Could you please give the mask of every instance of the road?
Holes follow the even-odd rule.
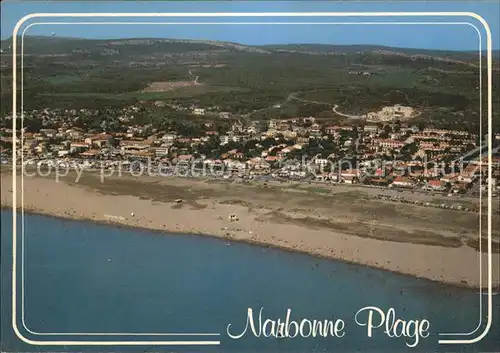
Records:
[[[322,90],[309,90],[305,91],[299,91],[290,93],[284,101],[275,103],[266,107],[259,109],[245,115],[246,119],[247,118],[257,113],[276,108],[278,108],[287,103],[293,100],[304,103],[323,105],[329,106],[333,106],[332,111],[337,115],[351,119],[366,119],[366,115],[354,115],[343,113],[338,110],[339,105],[332,102],[317,101],[313,100],[309,100],[297,97],[298,94],[305,93],[316,92]],[[421,111],[417,111],[417,113],[410,118],[415,118],[421,115],[422,113]]]
[[[339,107],[338,105],[334,105],[333,109],[332,109],[334,113],[336,113],[338,115],[349,118],[350,119],[362,119],[366,118],[366,116],[352,115],[347,114],[339,112],[337,109]]]
[[[312,100],[308,100],[300,98],[296,96],[301,93],[311,92],[315,92],[319,90],[309,90],[307,91],[301,91],[293,92],[288,95],[286,99],[280,102],[273,103],[273,104],[263,108],[256,110],[255,110],[245,116],[249,117],[257,113],[276,108],[278,108],[287,103],[293,100],[305,103],[316,104],[324,105],[333,106],[334,104],[327,102],[316,101]]]
[[[193,76],[195,76],[194,83],[194,84],[198,84],[198,80],[199,76],[196,76],[191,72],[191,70],[189,70],[189,75],[192,79]]]

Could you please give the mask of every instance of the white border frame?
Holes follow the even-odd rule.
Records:
[[[492,48],[491,31],[487,22],[478,14],[471,12],[362,12],[358,13],[344,12],[339,13],[331,12],[307,12],[303,13],[36,13],[27,15],[17,22],[13,32],[13,131],[16,132],[17,106],[17,36],[21,25],[31,18],[48,17],[76,17],[80,18],[97,17],[176,17],[307,17],[414,17],[418,16],[435,17],[447,17],[451,16],[464,17],[471,17],[481,22],[487,35],[488,105],[488,178],[491,180],[492,166]],[[33,345],[161,345],[218,345],[221,341],[90,341],[36,341],[28,339],[21,334],[17,326],[16,313],[17,305],[16,294],[17,236],[17,216],[16,139],[14,134],[13,143],[13,252],[12,287],[12,325],[15,333],[23,342]],[[492,273],[491,234],[491,212],[492,192],[490,183],[488,184],[488,311],[486,327],[480,336],[467,340],[438,340],[439,344],[468,344],[477,342],[484,338],[490,329],[492,321]]]
[[[479,43],[479,86],[482,87],[482,37],[481,33],[477,27],[471,23],[467,22],[353,22],[239,22],[130,22],[126,21],[118,22],[35,22],[30,24],[24,28],[21,37],[21,68],[24,68],[24,37],[27,30],[33,26],[40,25],[133,25],[383,25],[466,25],[475,29],[478,35]],[[214,333],[203,333],[199,334],[191,333],[85,333],[64,332],[66,333],[48,333],[34,332],[27,327],[24,314],[25,285],[24,256],[25,236],[24,229],[24,192],[22,192],[21,201],[21,205],[22,225],[21,229],[22,235],[22,270],[21,319],[24,329],[32,335],[43,336],[53,336],[57,335],[66,336],[74,335],[75,336],[220,336],[220,334]],[[481,327],[483,318],[482,305],[482,245],[481,238],[482,228],[481,224],[482,220],[481,216],[482,212],[482,196],[480,193],[479,198],[479,277],[479,321],[475,329],[467,333],[438,333],[442,336],[469,336],[473,334]],[[24,73],[21,69],[21,127],[23,127],[24,111]],[[479,90],[480,121],[482,121],[482,90]],[[21,190],[24,191],[24,174],[21,177]],[[482,133],[480,130],[480,153],[482,148]],[[21,130],[21,149],[23,149],[23,133]],[[24,156],[21,154],[21,164],[24,165]],[[479,184],[482,185],[481,179],[483,175],[479,175]]]

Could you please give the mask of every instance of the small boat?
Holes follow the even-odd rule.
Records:
[[[231,243],[227,243],[224,245],[228,246],[231,246]]]
[[[108,258],[108,262],[112,262],[112,259],[110,258]]]

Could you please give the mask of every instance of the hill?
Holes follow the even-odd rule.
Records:
[[[145,38],[95,40],[72,38],[26,36],[24,48],[24,92],[26,109],[50,107],[70,107],[121,106],[139,101],[162,101],[172,104],[210,106],[247,117],[259,119],[284,115],[331,114],[331,105],[338,104],[342,110],[353,114],[364,113],[388,104],[400,103],[414,106],[425,112],[420,119],[429,119],[440,124],[478,124],[479,92],[479,71],[476,53],[396,48],[362,45],[345,46],[314,44],[293,44],[254,46],[226,42]],[[10,40],[1,41],[1,66],[3,113],[10,111],[11,67]],[[494,88],[498,90],[498,79]]]

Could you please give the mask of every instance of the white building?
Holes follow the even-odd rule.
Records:
[[[193,110],[193,114],[198,115],[204,115],[205,113],[205,109],[203,108],[194,108]]]
[[[397,105],[383,107],[380,111],[376,112],[371,112],[367,114],[367,121],[390,121],[398,119],[406,119],[411,117],[414,115],[415,111],[413,108],[396,104]]]

